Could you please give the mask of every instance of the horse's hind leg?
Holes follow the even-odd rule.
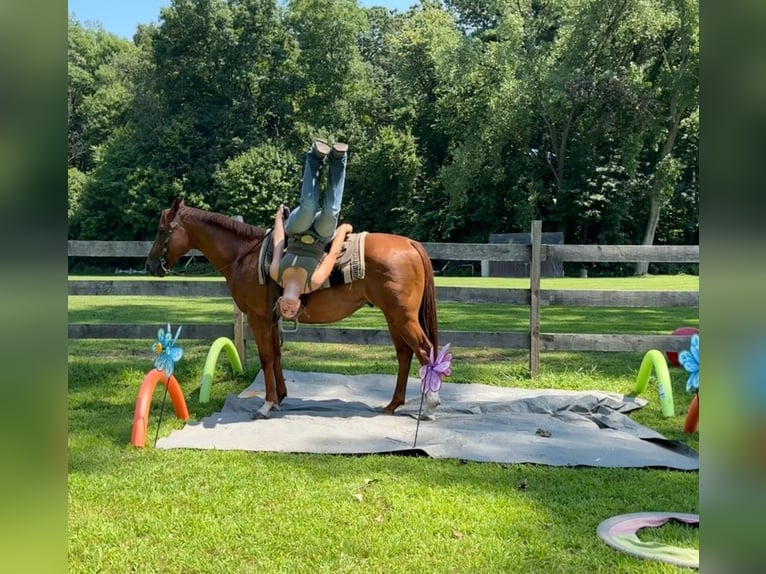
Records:
[[[386,413],[393,414],[396,408],[405,403],[407,383],[413,355],[417,355],[420,364],[428,363],[428,351],[431,346],[417,320],[410,320],[400,326],[395,325],[393,321],[387,318],[389,329],[396,352],[398,361],[398,370],[395,390],[391,402],[383,409]]]
[[[398,363],[398,370],[395,389],[393,396],[389,404],[383,409],[386,414],[394,414],[395,410],[405,402],[407,383],[413,355],[413,350],[405,341],[394,327],[389,322],[389,329],[396,352]]]

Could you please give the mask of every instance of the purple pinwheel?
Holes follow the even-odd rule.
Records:
[[[689,374],[686,385],[687,392],[699,392],[699,334],[693,334],[691,338],[689,351],[684,350],[679,353],[678,358],[679,362]]]
[[[154,361],[154,365],[157,370],[163,371],[167,377],[170,377],[173,373],[175,363],[180,360],[183,355],[183,349],[179,347],[174,346],[181,332],[181,326],[179,326],[174,338],[172,334],[170,324],[168,323],[166,333],[161,327],[158,331],[157,338],[152,347],[157,356]]]
[[[434,361],[434,350],[432,346],[429,356],[429,362],[421,366],[419,372],[422,381],[421,386],[421,392],[425,393],[426,391],[435,392],[439,390],[441,386],[443,377],[451,375],[451,366],[452,354],[447,352],[450,345],[448,342],[442,349]]]

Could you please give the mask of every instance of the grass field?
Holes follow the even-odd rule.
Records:
[[[137,449],[130,446],[132,417],[139,383],[152,365],[151,341],[69,341],[69,572],[184,572],[188,573],[255,572],[457,572],[682,572],[677,566],[639,559],[610,549],[594,533],[599,522],[613,515],[648,510],[698,512],[698,474],[665,470],[572,468],[490,464],[377,455],[360,457],[258,453]],[[503,386],[630,391],[642,356],[635,353],[544,353],[540,379],[528,378],[528,355],[521,351],[476,348],[457,351],[451,382],[475,382]],[[147,300],[143,298],[69,297],[69,322],[115,322],[174,323],[230,321],[230,300]],[[666,333],[680,325],[698,325],[696,309],[638,310],[629,318],[622,309],[543,309],[544,330],[556,332]],[[284,368],[352,374],[371,373],[395,374],[396,367],[392,348],[290,343],[283,348]],[[257,356],[250,342],[246,374],[236,378],[224,367],[217,371],[210,404],[200,406],[195,396],[210,341],[183,340],[179,341],[186,354],[176,368],[193,421],[219,410],[227,394],[240,392],[258,372]],[[645,393],[650,405],[631,415],[634,420],[697,449],[698,436],[680,432],[691,397],[685,390],[685,372],[671,369],[677,416],[662,418],[654,384]],[[526,329],[528,318],[509,309],[500,315],[490,306],[440,305],[440,322],[442,329]],[[698,289],[698,277],[619,280],[571,279],[588,289],[608,289],[591,282],[620,282],[619,289],[637,289],[631,283],[663,285],[645,289]],[[699,530],[670,524],[639,536],[681,546],[699,547]],[[147,443],[182,426],[167,405],[161,428],[156,428],[162,392],[155,393]],[[353,317],[354,326],[366,327],[381,319],[372,311]],[[454,278],[439,278],[440,284],[467,284]]]

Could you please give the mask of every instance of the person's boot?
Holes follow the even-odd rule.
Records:
[[[331,149],[327,141],[317,138],[313,143],[311,150],[312,154],[319,159],[323,159],[330,153]]]
[[[335,142],[332,147],[332,156],[335,160],[341,157],[347,152],[349,147],[347,143]]]

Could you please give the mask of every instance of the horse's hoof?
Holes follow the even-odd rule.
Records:
[[[268,413],[264,413],[260,411],[256,411],[251,417],[252,420],[265,420],[270,418],[270,416]]]
[[[426,398],[426,402],[428,410],[431,411],[439,406],[441,403],[440,397],[437,390],[437,392],[431,392],[427,393]]]

